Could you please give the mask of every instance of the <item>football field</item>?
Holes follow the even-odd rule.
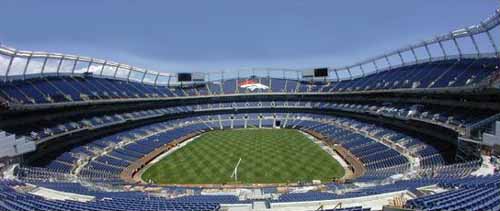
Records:
[[[211,131],[203,134],[185,146],[172,153],[153,165],[143,173],[142,178],[146,182],[151,181],[158,184],[220,184],[235,183],[242,184],[265,183],[294,183],[300,181],[320,180],[324,182],[344,176],[344,170],[336,160],[297,130],[289,129],[238,129],[234,130]],[[233,174],[241,157],[237,170],[237,181]]]

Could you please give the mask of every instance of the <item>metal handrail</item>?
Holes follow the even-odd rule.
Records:
[[[472,131],[485,126],[489,125],[498,120],[500,120],[500,113],[499,113],[485,119],[471,125],[466,127],[465,129],[465,133],[466,137],[471,137],[471,135]]]

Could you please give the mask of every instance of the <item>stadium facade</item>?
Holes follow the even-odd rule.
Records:
[[[54,53],[23,51],[0,45],[0,167],[3,176],[0,182],[0,210],[322,210],[375,210],[388,209],[433,210],[500,210],[500,176],[498,172],[500,136],[500,44],[499,39],[500,9],[477,25],[453,31],[346,67],[322,67],[306,69],[287,69],[255,68],[237,71],[177,73],[149,70],[115,62],[87,57]],[[347,176],[334,181],[303,181],[288,184],[198,185],[159,185],[140,180],[140,175],[148,164],[206,131],[237,128],[292,128],[310,135],[333,151],[346,166]]]

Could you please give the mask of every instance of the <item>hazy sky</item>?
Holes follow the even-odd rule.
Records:
[[[0,42],[8,46],[24,50],[35,50],[65,53],[106,59],[141,67],[165,71],[211,71],[257,67],[296,68],[327,66],[342,66],[456,29],[478,23],[492,14],[500,5],[498,0],[380,0],[376,1],[364,0],[327,0],[323,1],[263,0],[240,1],[236,0],[214,1],[166,1],[84,0],[78,1],[56,0],[45,1],[35,0],[1,0],[0,5]]]

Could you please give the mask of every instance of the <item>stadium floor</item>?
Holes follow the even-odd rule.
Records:
[[[289,129],[237,129],[233,130],[211,131],[203,134],[192,142],[172,153],[153,165],[142,174],[143,181],[159,184],[225,184],[286,183],[309,182],[313,180],[330,181],[335,178],[341,178],[344,174],[344,168],[327,153],[297,130]],[[231,176],[240,158],[241,162],[238,167],[238,179],[236,182]]]

